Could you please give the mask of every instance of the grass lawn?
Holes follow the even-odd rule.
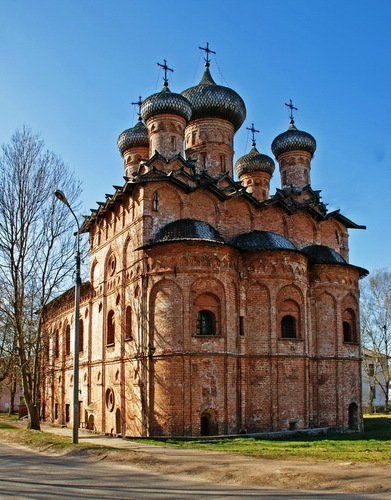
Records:
[[[391,415],[373,415],[365,417],[365,431],[361,433],[338,434],[338,433],[309,438],[305,436],[295,437],[278,440],[267,440],[255,438],[228,438],[213,440],[182,441],[173,439],[164,440],[165,445],[178,447],[233,452],[266,458],[291,459],[328,460],[347,462],[362,462],[391,463]],[[147,442],[162,445],[162,440],[147,440]]]
[[[340,434],[336,433],[311,438],[304,436],[275,440],[268,440],[256,438],[225,438],[214,440],[205,440],[184,441],[172,439],[142,440],[146,443],[179,447],[231,452],[273,459],[328,460],[340,462],[369,462],[382,464],[391,463],[391,415],[372,415],[365,417],[365,431],[361,433]],[[59,436],[52,433],[24,429],[16,426],[12,419],[2,417],[0,424],[0,440],[22,444],[41,451],[46,450],[57,453],[75,452],[100,454],[101,453],[122,452],[126,450],[113,450],[113,448],[84,443],[76,445],[72,444],[68,437]]]

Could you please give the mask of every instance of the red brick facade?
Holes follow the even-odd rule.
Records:
[[[246,172],[239,182],[233,180],[233,124],[217,115],[188,120],[166,111],[148,118],[149,158],[139,158],[148,150],[140,144],[123,152],[127,181],[84,222],[83,229],[90,234],[89,283],[84,283],[81,303],[80,402],[82,424],[101,431],[125,436],[227,434],[325,426],[361,428],[358,280],[364,271],[348,263],[348,228],[359,227],[337,212],[328,214],[317,193],[308,185],[312,154],[307,151],[285,152],[279,156],[282,186],[273,197],[268,196],[270,175],[260,171]],[[72,418],[72,352],[67,355],[66,336],[73,324],[72,292],[52,302],[47,327],[51,340],[51,364],[44,389],[49,420],[70,426]],[[260,195],[254,185],[263,187]]]

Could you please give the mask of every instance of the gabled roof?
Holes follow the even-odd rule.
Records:
[[[348,228],[357,229],[366,229],[366,225],[359,225],[355,223],[340,213],[339,209],[329,213],[326,215],[325,219],[335,219],[342,223],[342,224]]]
[[[196,172],[194,161],[185,159],[179,154],[168,159],[156,152],[148,161],[142,161],[132,177],[126,177],[124,186],[114,186],[115,190],[114,194],[107,194],[105,202],[97,202],[99,208],[91,210],[91,215],[86,216],[81,228],[81,232],[88,232],[92,223],[114,209],[116,204],[122,200],[125,193],[130,193],[136,185],[152,182],[165,182],[172,183],[185,192],[189,193],[199,189],[205,189],[211,192],[221,200],[227,200],[242,197],[254,206],[260,209],[271,206],[279,206],[289,214],[305,211],[316,220],[320,221],[334,218],[348,228],[365,229],[365,226],[359,225],[345,217],[337,210],[327,214],[326,204],[321,201],[320,190],[314,190],[308,185],[302,188],[291,187],[283,189],[277,189],[275,194],[270,198],[262,202],[256,199],[252,194],[248,193],[241,183],[233,179],[228,173],[224,173],[217,177],[210,176],[207,171]]]

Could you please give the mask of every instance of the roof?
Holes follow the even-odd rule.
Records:
[[[151,242],[151,244],[166,242],[189,240],[201,240],[219,243],[224,243],[224,240],[217,230],[207,223],[199,220],[189,219],[180,219],[167,224],[159,230]]]
[[[310,262],[318,264],[347,264],[346,260],[338,252],[331,248],[324,245],[310,245],[303,248],[302,252],[308,255]]]
[[[226,173],[218,177],[212,177],[206,171],[197,172],[194,167],[194,162],[186,159],[178,154],[168,160],[157,152],[149,160],[142,162],[132,178],[125,177],[125,184],[121,186],[114,186],[115,190],[114,194],[106,195],[106,200],[98,203],[98,209],[91,209],[91,214],[86,216],[80,232],[88,232],[92,224],[114,210],[117,204],[121,204],[125,195],[131,195],[132,191],[139,185],[152,182],[163,182],[173,184],[184,192],[190,193],[199,189],[208,190],[221,200],[227,200],[240,197],[245,199],[255,208],[262,209],[274,205],[278,206],[290,214],[300,211],[306,212],[316,220],[320,221],[334,218],[346,227],[357,229],[365,229],[365,227],[357,224],[340,214],[338,210],[328,214],[326,206],[320,199],[319,191],[313,190],[310,185],[300,189],[293,187],[282,189],[277,189],[276,193],[268,199],[261,202],[249,193],[246,190],[240,182],[236,181]]]
[[[230,244],[243,250],[298,250],[291,241],[279,234],[269,231],[263,231],[255,230],[248,233],[244,233],[234,237],[230,242]]]

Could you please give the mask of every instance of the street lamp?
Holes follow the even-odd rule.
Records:
[[[81,284],[80,269],[80,225],[78,219],[70,205],[68,200],[63,192],[57,189],[54,194],[56,198],[66,205],[72,214],[76,222],[77,227],[76,238],[76,268],[75,291],[74,320],[74,344],[73,367],[73,422],[72,441],[75,445],[78,443],[79,423],[79,321],[80,299],[80,288]]]

